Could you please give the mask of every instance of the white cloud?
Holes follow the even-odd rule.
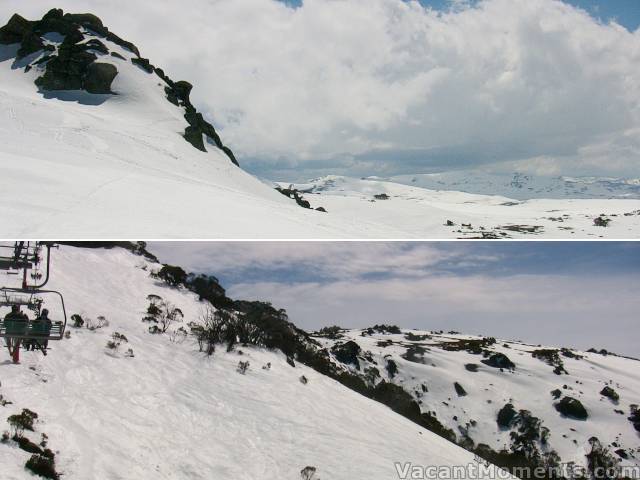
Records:
[[[556,0],[486,0],[468,8],[463,1],[452,12],[442,14],[402,0],[307,0],[296,10],[273,0],[193,0],[189,1],[57,0],[54,4],[70,10],[93,10],[116,32],[138,44],[143,54],[165,68],[172,77],[192,80],[195,100],[211,114],[227,142],[240,154],[266,166],[313,168],[324,165],[342,165],[357,173],[416,171],[435,165],[451,167],[531,159],[536,160],[516,166],[549,173],[637,174],[640,169],[640,30],[632,33],[615,24],[602,25],[585,13]],[[3,0],[0,13],[6,19],[14,10],[35,18],[55,2]]]
[[[212,271],[222,275],[260,269],[272,271],[292,271],[299,278],[305,270],[315,278],[341,279],[346,280],[380,274],[404,277],[419,277],[431,275],[435,266],[442,272],[442,262],[452,262],[458,267],[476,266],[495,261],[498,256],[473,254],[468,247],[442,249],[438,244],[415,243],[405,244],[389,242],[244,242],[240,244],[235,242],[160,242],[151,244],[149,248],[164,262],[178,264],[191,271]]]

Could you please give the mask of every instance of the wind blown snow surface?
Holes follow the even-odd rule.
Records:
[[[172,342],[169,335],[153,335],[147,332],[148,325],[141,321],[148,305],[147,294],[157,294],[183,310],[186,322],[197,320],[204,306],[193,294],[184,290],[170,288],[150,277],[150,272],[160,266],[122,249],[89,250],[63,246],[54,253],[51,287],[63,292],[70,313],[81,313],[85,319],[105,315],[110,325],[94,331],[70,328],[71,337],[52,344],[49,356],[23,351],[21,365],[10,364],[7,354],[0,365],[1,395],[13,403],[0,408],[1,421],[27,407],[40,415],[34,431],[26,435],[37,443],[44,432],[49,438],[49,447],[55,451],[57,468],[68,479],[300,479],[300,470],[307,466],[316,466],[318,479],[398,479],[394,462],[447,466],[475,464],[472,454],[426,430],[379,404],[300,364],[292,368],[281,353],[254,348],[241,348],[243,355],[220,348],[212,358],[200,353],[191,339]],[[3,480],[19,480],[35,478],[23,468],[30,455],[11,443],[0,445],[0,462]],[[115,331],[129,339],[116,354],[104,347]],[[235,371],[240,360],[251,362],[245,376]],[[135,357],[124,357],[127,348],[132,348]],[[303,375],[309,380],[306,386],[298,379]],[[55,320],[56,309],[49,305]],[[271,362],[269,371],[261,367]]]
[[[640,199],[541,199],[522,202],[503,197],[427,189],[395,183],[329,177],[313,184],[319,196],[309,196],[312,208],[325,207],[327,213],[301,208],[268,185],[232,164],[226,156],[213,147],[207,153],[196,150],[181,137],[187,125],[183,110],[167,101],[162,80],[131,63],[132,52],[104,39],[107,49],[124,57],[100,56],[100,62],[114,64],[119,72],[112,86],[115,95],[96,95],[74,91],[39,93],[33,81],[43,73],[43,64],[35,65],[42,51],[16,62],[17,45],[0,46],[0,217],[2,237],[133,238],[396,238],[529,237],[533,228],[537,237],[574,238],[596,237],[635,238],[640,235]],[[604,213],[611,222],[608,227],[594,227],[594,220]],[[388,193],[392,198],[389,202],[373,202],[372,194]],[[47,42],[57,48],[61,38],[49,37]],[[457,224],[457,228],[446,227],[447,219]],[[327,188],[338,181],[342,188]],[[525,230],[512,225],[527,225]]]

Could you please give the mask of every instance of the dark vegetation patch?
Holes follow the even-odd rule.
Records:
[[[397,365],[395,361],[391,359],[387,359],[385,368],[390,378],[393,379],[396,375],[398,371],[398,369]]]
[[[445,351],[466,351],[473,354],[482,354],[487,351],[487,348],[496,343],[495,338],[491,337],[486,338],[476,339],[464,339],[448,342],[444,342],[438,345]]]
[[[374,197],[377,200],[386,200],[390,199],[389,195],[385,194],[387,193],[383,193],[381,194],[375,194]]]
[[[580,420],[586,420],[588,417],[588,412],[579,400],[572,397],[567,396],[562,398],[560,402],[555,405],[556,410],[566,417],[572,418]]]
[[[363,333],[363,335],[372,335],[376,333],[383,334],[400,334],[402,333],[399,327],[394,325],[379,324],[381,325],[375,325],[366,329]]]
[[[54,459],[40,454],[33,454],[25,464],[26,469],[39,476],[46,479],[57,480],[60,478],[60,474],[56,471]]]
[[[607,447],[603,446],[597,437],[590,437],[589,442],[592,450],[586,455],[587,461],[587,471],[590,478],[611,480],[620,478],[620,474],[619,465],[620,461],[612,455]]]
[[[501,230],[520,233],[529,234],[535,234],[539,233],[543,230],[543,226],[533,225],[505,225],[496,227],[497,230]]]
[[[569,373],[565,370],[563,362],[559,354],[559,350],[553,349],[539,349],[532,352],[533,357],[545,362],[549,365],[554,367],[554,374],[560,375],[563,373],[567,374]]]
[[[329,327],[324,327],[314,334],[318,336],[334,340],[338,339],[343,338],[343,333],[342,335],[343,329],[338,326],[327,326]]]
[[[424,364],[424,354],[426,353],[426,349],[419,345],[410,345],[402,356],[405,360],[416,363]]]
[[[550,392],[554,399],[559,399],[562,395],[562,391],[559,389],[554,389],[554,390]]]
[[[405,334],[405,339],[409,341],[415,341],[413,342],[424,341],[432,338],[430,335],[426,334],[421,335],[412,333],[413,332],[409,332]]]
[[[561,354],[565,357],[573,359],[580,360],[584,358],[583,356],[576,353],[566,348],[562,348],[561,350]]]
[[[512,404],[508,403],[499,411],[497,421],[501,428],[512,429],[510,433],[511,444],[509,450],[505,448],[499,451],[495,451],[485,444],[480,444],[472,450],[482,458],[506,470],[515,475],[522,472],[522,468],[527,468],[531,471],[536,468],[543,468],[545,472],[550,472],[550,468],[558,467],[560,459],[556,452],[548,448],[549,430],[542,425],[542,421],[526,410],[517,411]],[[554,478],[548,474],[540,478]]]
[[[507,429],[511,428],[513,421],[517,414],[513,404],[507,403],[500,409],[497,415],[497,421],[498,425],[502,428]]]
[[[598,227],[608,227],[608,226],[611,221],[612,220],[603,216],[600,216],[595,218],[593,224]]]
[[[483,363],[491,367],[495,368],[512,370],[516,368],[515,364],[503,353],[494,353],[487,358],[480,361]]]
[[[640,432],[640,409],[637,404],[634,404],[630,405],[630,415],[628,419],[632,424],[634,427],[636,431]]]

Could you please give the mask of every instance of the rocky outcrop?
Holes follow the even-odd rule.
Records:
[[[223,152],[235,165],[240,165],[229,147],[224,145],[212,124],[206,121],[191,103],[189,96],[193,86],[185,81],[172,81],[161,68],[156,68],[148,59],[141,57],[138,48],[132,43],[121,38],[109,30],[98,17],[90,13],[65,13],[60,9],[52,9],[43,16],[41,20],[30,21],[17,14],[13,15],[5,26],[0,29],[0,44],[20,44],[17,54],[19,60],[41,51],[46,53],[25,66],[26,71],[37,65],[44,66],[45,70],[43,75],[36,79],[36,85],[43,91],[82,90],[92,94],[113,94],[111,86],[118,73],[117,67],[110,63],[97,61],[101,55],[127,60],[119,53],[110,51],[100,37],[119,46],[133,54],[131,62],[149,74],[155,73],[166,83],[165,92],[170,102],[185,109],[184,117],[188,124],[183,135],[186,141],[199,150],[206,152],[206,143],[210,143]],[[43,39],[47,33],[57,33],[64,37],[58,49]]]
[[[98,94],[107,94],[111,93],[111,86],[113,81],[118,73],[116,68],[113,64],[93,62],[88,69],[84,81],[84,87],[89,93]]]

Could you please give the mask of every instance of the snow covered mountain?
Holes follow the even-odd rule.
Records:
[[[621,465],[632,469],[640,466],[640,424],[631,420],[638,417],[638,404],[640,397],[640,360],[621,357],[601,350],[583,352],[565,348],[555,348],[457,333],[400,330],[396,327],[378,326],[361,330],[325,329],[314,336],[330,352],[333,360],[368,381],[388,381],[400,386],[418,402],[423,412],[429,412],[439,423],[440,432],[468,448],[477,449],[484,444],[496,451],[521,447],[522,436],[529,436],[531,444],[542,457],[555,451],[562,463],[574,462],[578,465],[586,465],[586,456],[592,449],[592,437],[596,438]],[[586,411],[580,411],[577,401]]]
[[[298,361],[293,368],[281,351],[239,345],[230,353],[219,347],[212,357],[202,353],[193,337],[180,334],[192,322],[198,323],[207,304],[185,288],[175,288],[149,275],[161,265],[121,248],[92,250],[64,246],[54,252],[51,287],[64,293],[69,312],[81,315],[85,322],[83,328],[70,328],[70,337],[54,344],[46,357],[38,352],[22,352],[22,363],[16,366],[5,360],[0,365],[2,430],[11,430],[5,419],[26,409],[38,414],[33,430],[24,433],[36,445],[46,436],[47,447],[55,452],[55,466],[65,479],[257,479],[300,479],[303,468],[316,467],[316,475],[307,479],[397,478],[395,462],[445,466],[475,464],[474,455],[393,412],[385,406],[359,394]],[[155,295],[181,309],[185,319],[171,326],[166,334],[152,334],[142,318],[148,315],[149,295]],[[21,450],[14,441],[0,442],[0,462],[3,480],[35,478],[23,467],[32,454]],[[237,371],[240,361],[251,364],[243,375]],[[103,327],[97,328],[99,316],[107,320]],[[53,319],[59,312],[51,305]],[[122,345],[113,349],[113,340]]]
[[[311,336],[289,324],[284,313],[266,304],[230,300],[212,277],[194,280],[178,268],[163,267],[152,258],[123,248],[93,249],[62,246],[54,254],[50,287],[63,292],[69,313],[80,315],[85,324],[69,328],[69,337],[51,344],[49,354],[22,351],[21,365],[0,362],[0,422],[27,409],[38,414],[32,431],[25,430],[22,448],[8,436],[0,444],[0,463],[7,480],[34,478],[23,467],[42,440],[55,454],[55,469],[69,479],[165,478],[296,479],[307,466],[317,469],[313,479],[400,478],[405,467],[478,465],[479,455],[505,465],[519,457],[499,451],[510,446],[511,432],[520,432],[519,446],[546,459],[553,448],[562,460],[584,465],[593,435],[624,465],[639,465],[638,426],[629,420],[640,393],[637,360],[593,353],[561,351],[563,371],[556,375],[545,359],[558,363],[554,355],[532,356],[531,351],[542,349],[515,342],[492,342],[480,337],[399,331],[385,327],[353,331],[330,329]],[[202,334],[211,305],[199,297],[209,298],[228,319],[245,319],[231,349],[219,343],[210,357]],[[580,400],[589,414],[585,421],[562,416],[553,405],[570,396]],[[163,322],[149,321],[153,304],[161,310],[178,308],[181,312],[163,333],[157,333]],[[516,411],[501,428],[497,423],[497,415],[509,401]],[[502,352],[515,364],[513,369],[492,356]],[[616,401],[599,393],[607,386],[619,396]],[[60,315],[54,304],[48,304],[53,320]],[[550,392],[558,389],[561,395],[556,400]],[[534,433],[549,439],[545,444]],[[7,422],[0,430],[12,430]]]
[[[394,178],[387,181],[374,177],[358,179],[349,177],[331,175],[297,184],[278,183],[282,187],[296,190],[313,205],[321,205],[330,212],[350,213],[363,221],[381,223],[388,222],[401,229],[411,238],[425,236],[432,238],[569,238],[573,239],[606,237],[613,238],[637,238],[640,227],[640,200],[632,198],[626,199],[608,199],[594,198],[572,199],[536,198],[520,201],[505,196],[476,194],[444,189],[430,184],[431,189],[416,186],[406,178]],[[462,185],[451,185],[456,189]],[[496,186],[497,191],[505,190]]]
[[[553,186],[531,185],[521,179],[522,188],[506,188],[496,180],[417,177],[396,177],[393,181],[361,180],[332,177],[316,180],[310,188],[320,196],[305,197],[311,208],[300,208],[289,196],[278,193],[270,182],[260,180],[239,168],[231,149],[225,145],[212,124],[201,115],[188,98],[193,86],[185,81],[177,81],[140,54],[139,48],[108,30],[101,20],[90,14],[70,14],[53,9],[37,22],[14,15],[0,31],[0,217],[3,237],[114,238],[490,238],[541,236],[553,238],[611,237],[636,239],[640,233],[640,206],[637,185],[595,182],[584,194],[582,185],[569,188],[567,179]],[[391,195],[390,202],[374,202],[373,195]],[[521,202],[514,198],[547,197]]]
[[[478,170],[462,170],[441,173],[412,175],[400,175],[387,178],[369,177],[373,180],[384,180],[434,190],[455,190],[474,194],[497,195],[519,200],[543,199],[640,199],[640,178],[629,179],[594,177],[573,177],[559,176],[551,177],[537,176],[516,172],[509,174],[492,174]]]

